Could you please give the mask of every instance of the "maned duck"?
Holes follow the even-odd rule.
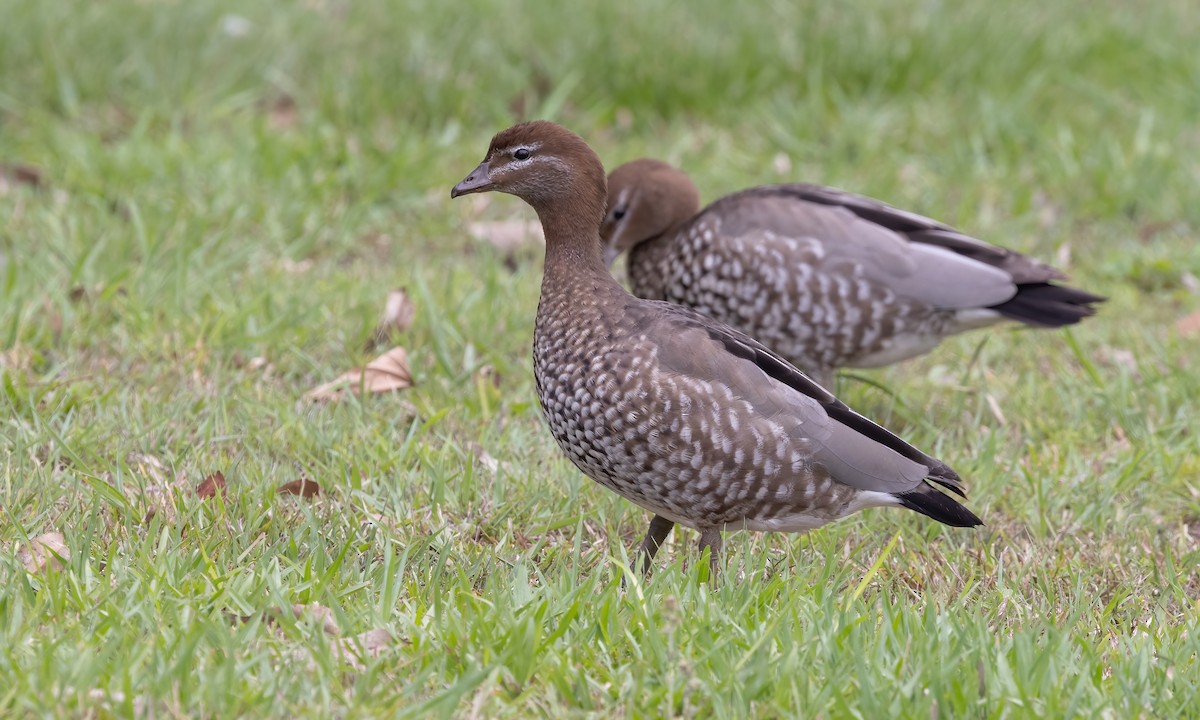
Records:
[[[602,230],[607,265],[628,250],[627,268],[634,295],[685,305],[749,334],[829,388],[839,367],[879,367],[923,354],[949,335],[1011,319],[1042,328],[1068,325],[1094,313],[1101,296],[1053,283],[1066,277],[1053,267],[1016,252],[985,243],[935,221],[868,198],[825,187],[798,184],[756,187],[723,197],[700,211],[699,191],[685,173],[664,162],[642,158],[616,168],[608,178],[608,208]]]
[[[534,334],[534,370],[538,397],[556,442],[577,467],[594,480],[654,514],[638,555],[645,571],[675,522],[697,529],[715,572],[723,530],[806,531],[870,506],[904,506],[951,526],[969,527],[982,524],[975,515],[935,485],[963,495],[962,481],[950,467],[854,412],[775,353],[739,331],[688,308],[632,296],[611,276],[603,262],[599,234],[605,211],[606,181],[602,162],[582,139],[556,124],[540,121],[517,125],[494,136],[483,162],[451,191],[451,197],[494,190],[519,196],[537,211],[546,239],[546,259]]]

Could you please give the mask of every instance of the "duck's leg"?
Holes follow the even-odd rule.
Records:
[[[646,534],[638,549],[632,564],[633,571],[637,574],[639,561],[643,563],[642,574],[648,574],[653,560],[659,548],[665,541],[674,526],[674,522],[656,514],[651,520]]]
[[[719,558],[723,541],[720,527],[701,530],[699,544],[699,549],[702,557],[706,547],[710,552],[709,561],[710,573],[709,582],[715,582],[717,576],[719,564]]]

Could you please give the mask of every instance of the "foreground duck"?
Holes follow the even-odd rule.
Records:
[[[645,570],[676,522],[698,530],[715,572],[724,530],[804,532],[870,506],[904,506],[951,526],[969,527],[982,524],[975,515],[935,485],[963,495],[961,480],[951,468],[854,412],[775,353],[739,331],[682,306],[633,297],[610,275],[602,258],[599,232],[606,205],[606,179],[601,161],[582,139],[554,123],[531,121],[496,134],[482,163],[450,192],[452,197],[491,190],[516,195],[536,209],[546,237],[545,268],[535,326],[534,369],[538,396],[553,435],[565,454],[589,477],[654,514],[639,553]]]
[[[1101,296],[1054,283],[1066,276],[1051,266],[1015,252],[972,238],[936,221],[870,199],[826,187],[799,184],[756,187],[723,197],[701,210],[698,191],[686,173],[658,160],[640,159],[621,166],[609,175],[608,208],[602,232],[607,265],[628,250],[628,273],[635,295],[686,305],[753,336],[829,388],[837,367],[880,367],[928,352],[947,336],[1010,319],[1041,328],[1073,324],[1094,313]]]

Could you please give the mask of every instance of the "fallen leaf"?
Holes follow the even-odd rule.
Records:
[[[337,623],[332,610],[318,603],[311,603],[307,604],[294,604],[286,608],[272,608],[265,611],[260,616],[250,615],[240,615],[233,613],[226,613],[226,617],[232,622],[245,623],[249,622],[257,617],[261,617],[269,625],[278,625],[281,618],[289,614],[297,621],[302,621],[307,618],[312,618],[320,622],[325,633],[332,636],[341,636],[341,631]]]
[[[136,452],[130,452],[126,458],[126,463],[130,469],[146,476],[156,483],[165,483],[167,479],[167,471],[161,460],[151,454]]]
[[[1002,427],[1007,425],[1006,419],[996,398],[992,394],[988,393],[985,396],[986,401],[993,416]]]
[[[196,493],[200,498],[207,499],[214,498],[219,492],[222,496],[226,496],[227,484],[222,472],[218,471],[203,479],[196,487]]]
[[[62,562],[70,560],[70,552],[65,542],[65,538],[61,532],[48,532],[31,539],[29,544],[20,548],[17,554],[17,558],[29,573],[38,573],[46,569],[57,570],[62,568]]]
[[[12,190],[21,185],[25,185],[35,189],[40,189],[44,187],[45,183],[42,171],[38,168],[27,164],[0,162],[0,197],[9,194]]]
[[[1168,221],[1153,221],[1140,226],[1137,232],[1139,240],[1143,242],[1148,242],[1158,235],[1171,230],[1175,223]]]
[[[633,126],[635,118],[633,112],[628,108],[623,106],[617,108],[614,114],[614,123],[618,129],[625,131],[629,131]]]
[[[1200,334],[1200,311],[1196,311],[1185,316],[1176,321],[1175,328],[1180,335],[1186,337],[1191,337]]]
[[[42,310],[46,325],[56,339],[62,336],[63,324],[63,317],[47,296],[42,302]]]
[[[115,709],[127,705],[127,696],[119,691],[111,691],[99,688],[87,691],[87,697],[90,702],[98,703],[112,715]],[[133,717],[146,717],[153,704],[153,700],[145,695],[137,695],[132,698]],[[94,717],[96,713],[87,713],[83,717]]]
[[[776,175],[780,177],[789,177],[792,173],[792,162],[790,158],[786,153],[778,152],[772,157],[772,166]]]
[[[142,520],[143,524],[148,525],[159,512],[160,507],[165,508],[170,506],[159,503],[154,503],[149,506]],[[167,522],[169,523],[172,518],[173,520],[173,512]]]
[[[12,372],[25,372],[30,370],[32,366],[34,358],[34,353],[30,348],[18,345],[7,350],[0,351],[0,370],[8,370]]]
[[[345,639],[340,644],[347,648],[360,648],[373,654],[392,645],[393,639],[389,631],[382,628],[376,628]],[[407,640],[403,644],[409,644]]]
[[[337,624],[332,610],[318,603],[311,603],[307,604],[293,604],[290,609],[293,616],[297,621],[310,617],[320,622],[325,633],[332,636],[341,636],[341,630]]]
[[[332,654],[336,661],[343,662],[355,671],[363,671],[366,666],[365,660],[381,655],[397,643],[386,629],[377,628],[346,638],[341,638],[331,645]],[[305,665],[310,671],[317,667],[312,648],[300,647],[290,651],[287,655],[292,663]],[[398,642],[404,644],[412,644],[407,640],[401,638]]]
[[[413,383],[405,349],[398,345],[369,363],[365,368],[352,370],[345,373],[333,381],[321,385],[306,393],[305,397],[312,400],[339,400],[349,391],[356,394],[392,392],[411,387]]]
[[[1059,270],[1066,271],[1070,270],[1072,259],[1072,244],[1068,241],[1062,244],[1055,253],[1055,264]]]
[[[468,231],[475,239],[488,242],[501,251],[510,252],[532,243],[545,243],[540,223],[534,220],[509,219],[507,220],[483,221],[472,222],[468,224]]]
[[[386,650],[393,646],[394,642],[392,636],[386,629],[376,628],[359,634],[352,637],[339,640],[332,648],[337,659],[345,662],[356,670],[360,671],[365,669],[365,660],[379,656]]]
[[[132,452],[126,456],[126,464],[131,471],[144,477],[144,484],[130,483],[126,484],[127,491],[140,490],[141,497],[148,507],[142,523],[148,524],[160,511],[164,512],[167,524],[175,519],[175,509],[174,500],[176,492],[180,485],[180,476],[169,480],[167,468],[157,457],[146,453]],[[186,481],[186,473],[181,477]]]
[[[298,261],[285,257],[280,260],[280,265],[284,272],[295,275],[306,273],[314,267],[314,261],[310,258],[305,258]]]
[[[385,308],[378,324],[372,336],[366,344],[366,349],[370,351],[382,345],[395,333],[402,333],[410,327],[415,317],[415,305],[404,288],[400,288],[389,293],[385,303]]]
[[[471,443],[470,448],[478,463],[493,475],[497,474],[503,464],[491,455],[481,446],[477,443]]]
[[[254,27],[252,22],[246,18],[242,16],[234,14],[228,14],[220,17],[220,29],[227,36],[235,38],[240,38],[248,36],[252,31]]]
[[[1190,272],[1184,271],[1180,276],[1180,281],[1185,289],[1194,294],[1200,294],[1200,278]]]
[[[282,95],[274,100],[269,106],[267,113],[267,126],[273,130],[280,131],[292,130],[298,123],[298,115],[297,106],[294,99],[288,95]]]
[[[300,496],[306,498],[311,498],[320,495],[322,491],[319,485],[314,481],[304,478],[281,485],[276,491],[280,494],[287,494]]]
[[[1112,347],[1106,345],[1100,347],[1097,353],[1097,358],[1099,362],[1105,365],[1124,369],[1134,376],[1135,378],[1140,379],[1141,375],[1136,357],[1131,351],[1125,349]]]
[[[481,367],[476,371],[475,376],[477,382],[482,382],[487,383],[498,389],[502,386],[502,377],[493,365],[488,364]]]

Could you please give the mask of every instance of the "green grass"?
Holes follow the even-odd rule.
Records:
[[[1196,430],[1200,342],[1175,330],[1176,320],[1198,309],[1200,142],[1200,15],[1188,0],[940,3],[928,0],[774,3],[737,8],[722,0],[676,3],[408,2],[32,2],[0,0],[0,160],[40,167],[45,186],[0,189],[0,715],[11,717],[459,716],[1179,717],[1200,715],[1200,450]],[[558,454],[536,407],[528,356],[541,259],[535,248],[510,258],[466,234],[468,220],[532,216],[515,198],[450,203],[448,189],[477,163],[491,134],[523,116],[556,118],[587,137],[610,165],[648,153],[682,164],[709,198],[751,184],[791,179],[838,185],[939,217],[982,237],[1068,266],[1076,284],[1111,296],[1101,315],[1068,332],[994,331],[957,338],[922,360],[840,382],[845,399],[958,468],[987,527],[974,532],[939,527],[911,513],[870,511],[805,537],[730,535],[726,581],[714,590],[700,582],[692,532],[677,532],[649,584],[619,588],[626,551],[644,529],[646,514],[586,480]],[[406,285],[418,306],[416,324],[401,337],[419,385],[400,394],[314,406],[302,394],[371,357],[362,350],[389,289]],[[62,570],[28,574],[16,555],[31,536],[61,531],[71,552]],[[309,602],[331,609],[342,638],[324,632],[321,620],[277,611]],[[306,475],[325,490],[312,501],[277,495],[276,487]],[[343,640],[377,628],[391,638],[358,658]],[[218,469],[228,480],[227,496],[201,500],[192,488]],[[223,31],[233,13],[250,22],[241,38]]]

